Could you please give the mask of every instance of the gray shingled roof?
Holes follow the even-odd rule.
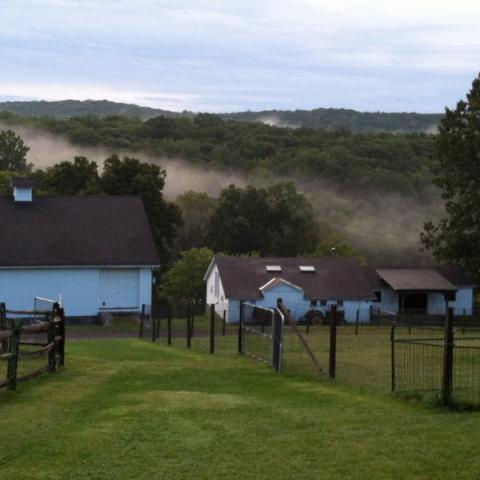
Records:
[[[457,288],[444,277],[434,268],[407,268],[403,269],[377,269],[378,275],[389,285],[395,290],[410,291],[416,290],[431,291],[453,291]]]
[[[315,299],[371,299],[375,297],[361,268],[354,260],[342,258],[276,258],[254,257],[232,257],[218,256],[214,259],[218,267],[221,280],[227,298],[244,299],[251,299],[262,298],[259,288],[274,278],[280,278],[300,287],[304,290],[306,298]],[[299,265],[314,265],[316,273],[300,272]],[[266,265],[278,265],[282,267],[282,272],[266,272]]]
[[[35,197],[32,202],[16,202],[10,197],[0,197],[0,267],[53,266],[155,266],[160,263],[141,198],[134,196],[62,196],[60,197]]]

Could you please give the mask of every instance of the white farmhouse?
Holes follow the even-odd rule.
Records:
[[[258,306],[274,308],[280,298],[297,320],[311,310],[318,310],[325,313],[334,305],[342,312],[347,322],[354,322],[358,316],[360,323],[369,321],[372,307],[394,313],[411,313],[421,315],[444,315],[447,306],[454,308],[455,315],[472,315],[473,311],[475,280],[462,267],[448,266],[413,268],[378,268],[360,265],[352,259],[330,257],[326,258],[280,258],[215,256],[212,260],[205,275],[207,304],[214,304],[219,315],[226,311],[227,322],[238,322],[241,301]]]

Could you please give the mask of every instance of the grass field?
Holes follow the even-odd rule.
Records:
[[[0,478],[5,479],[241,479],[367,479],[467,479],[480,478],[480,413],[442,411],[406,403],[385,395],[373,394],[325,381],[310,381],[294,375],[277,377],[267,368],[245,357],[212,355],[131,339],[116,340],[85,340],[68,342],[66,369],[21,385],[16,393],[0,391],[0,410],[2,414],[0,433]]]

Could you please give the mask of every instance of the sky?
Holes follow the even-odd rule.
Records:
[[[480,2],[468,0],[444,1],[440,0],[360,0],[356,1],[334,0],[168,0],[162,1],[140,0],[0,0],[0,100],[19,100],[106,99],[178,111],[184,110],[218,112],[275,109],[311,109],[320,107],[351,108],[363,111],[398,111],[441,112],[463,98],[480,70]]]

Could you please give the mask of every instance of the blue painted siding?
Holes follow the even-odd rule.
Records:
[[[316,306],[312,306],[310,300],[305,298],[303,291],[287,285],[279,285],[264,291],[264,298],[247,300],[246,301],[262,307],[271,308],[276,308],[278,298],[280,298],[290,311],[294,319],[297,320],[305,314],[308,310],[313,309],[324,311],[330,310],[331,306],[338,303],[334,300],[329,300],[325,306],[320,306],[320,301],[318,301]],[[350,323],[355,322],[357,309],[360,311],[360,322],[368,322],[369,318],[369,310],[371,302],[365,301],[346,300],[339,308],[344,310],[345,314],[345,320]],[[228,303],[228,321],[231,323],[238,323],[239,317],[240,301],[231,299]]]
[[[61,294],[67,316],[93,316],[98,314],[101,305],[99,285],[101,268],[63,268],[39,269],[0,269],[0,301],[5,302],[9,309],[32,309],[34,296],[39,296],[57,300]],[[129,271],[136,270],[139,276],[138,289],[138,310],[142,303],[151,304],[151,286],[152,274],[150,268],[134,268]]]

